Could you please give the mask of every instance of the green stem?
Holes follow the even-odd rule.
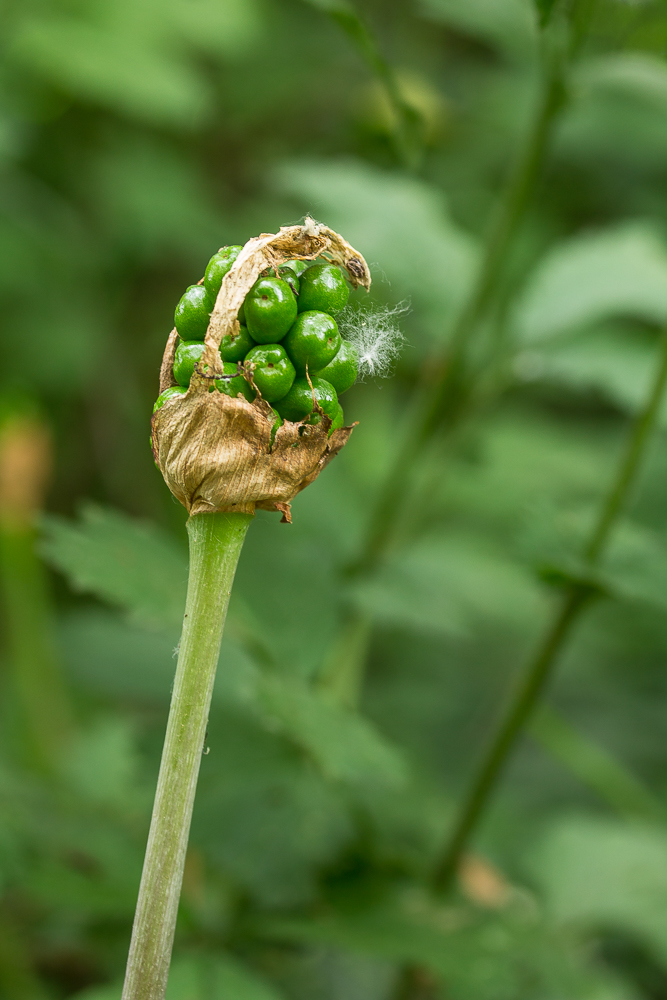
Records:
[[[392,110],[395,119],[393,138],[397,157],[408,170],[418,166],[423,154],[423,143],[420,136],[422,125],[420,115],[404,98],[394,69],[384,55],[374,35],[353,4],[344,0],[310,0],[313,5],[324,10],[335,23],[343,30],[381,86]]]
[[[568,587],[558,609],[520,683],[517,691],[479,766],[442,856],[433,874],[433,886],[441,892],[449,887],[458,867],[461,856],[490,800],[517,740],[542,692],[559,655],[591,593],[590,587],[580,581],[573,581]],[[594,569],[598,564],[634,481],[651,431],[654,427],[667,380],[667,329],[661,336],[659,361],[654,381],[644,406],[637,419],[620,462],[616,476],[584,551],[584,562],[589,569]]]
[[[326,660],[318,681],[318,687],[323,697],[336,704],[356,711],[359,706],[365,664],[367,658],[372,626],[372,621],[366,612],[350,609]]]
[[[188,522],[190,565],[187,598],[178,662],[128,960],[122,1000],[163,1000],[167,982],[194,799],[226,613],[237,564],[252,515],[239,513],[193,515]]]
[[[440,427],[454,427],[466,408],[471,386],[468,357],[471,338],[488,309],[497,288],[510,245],[521,222],[538,178],[554,120],[563,100],[562,74],[559,67],[553,67],[549,72],[523,152],[518,161],[494,224],[491,229],[474,285],[457,321],[440,364],[441,375],[435,382],[418,389],[418,404],[409,428],[390,468],[376,506],[369,520],[369,527],[358,558],[351,570],[355,575],[372,572],[386,551],[414,468],[424,448]]]
[[[595,792],[616,812],[631,819],[639,818],[654,822],[665,822],[667,811],[661,801],[624,765],[597,743],[580,732],[558,713],[543,704],[537,709],[528,725],[528,732],[552,757],[563,765],[577,778]]]
[[[22,747],[29,765],[46,774],[53,775],[61,762],[63,751],[73,731],[73,714],[56,650],[51,599],[46,571],[35,552],[36,532],[32,524],[3,513],[0,517],[0,591],[5,619],[9,666],[17,702]]]
[[[16,921],[4,905],[0,904],[0,995],[10,998],[21,998],[21,1000],[48,1000],[49,995],[33,968],[31,957],[22,933],[18,929]]]

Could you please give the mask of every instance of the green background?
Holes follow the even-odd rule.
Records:
[[[292,527],[261,511],[249,531],[231,604],[193,822],[168,1000],[399,1000],[401,968],[416,970],[408,1000],[664,1000],[667,995],[667,403],[596,580],[599,597],[587,606],[471,843],[455,888],[441,899],[428,886],[477,760],[567,582],[578,572],[580,547],[610,485],[632,419],[648,390],[667,309],[667,8],[662,0],[533,3],[529,0],[364,1],[358,11],[334,0],[10,0],[1,14],[0,129],[1,472],[8,436],[19,423],[49,435],[52,468],[34,536],[0,516],[1,647],[0,824],[0,996],[13,1000],[118,1000],[168,704],[187,575],[184,510],[170,497],[146,444],[161,355],[178,299],[216,249],[312,216],[342,233],[371,263],[373,308],[397,308],[406,340],[392,378],[358,383],[344,399],[347,421],[360,421],[347,448],[294,504]],[[434,434],[401,488],[389,547],[371,575],[348,575],[423,386],[439,374],[456,319],[472,292],[499,207],[505,204],[539,109],[544,79],[559,66],[558,102],[534,173],[494,271],[484,315],[469,336],[474,382],[452,430]],[[358,694],[329,683],[342,663],[355,668]]]

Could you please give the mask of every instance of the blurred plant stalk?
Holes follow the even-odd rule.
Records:
[[[324,12],[340,27],[377,81],[381,91],[386,97],[393,119],[392,139],[396,158],[405,169],[416,170],[422,163],[424,152],[423,134],[425,126],[422,117],[415,107],[406,99],[395,69],[385,56],[374,34],[352,3],[347,0],[307,0],[312,6]]]
[[[461,808],[452,833],[433,874],[432,883],[435,890],[443,893],[451,885],[463,853],[477,826],[503,773],[512,752],[551,675],[557,660],[583,610],[599,590],[595,583],[596,574],[615,525],[627,501],[638,472],[654,427],[667,382],[667,328],[661,335],[658,363],[654,381],[644,405],[635,422],[607,497],[582,555],[582,573],[567,583],[559,605],[522,677],[516,692],[478,768]]]
[[[619,761],[598,744],[581,733],[556,711],[544,704],[537,707],[527,726],[527,733],[556,760],[562,763],[573,775],[590,788],[617,813],[631,820],[640,819],[650,822],[665,823],[667,819],[667,810],[659,798],[638,778]]]
[[[166,990],[194,801],[222,636],[235,572],[247,530],[253,515],[243,512],[192,515],[187,523],[190,559],[187,597],[176,673],[132,935],[122,1000],[163,1000]]]
[[[568,583],[555,611],[479,764],[460,808],[451,833],[432,872],[430,883],[433,891],[441,895],[449,891],[460,870],[472,839],[499,783],[519,738],[527,726],[563,649],[583,611],[600,590],[596,583],[596,574],[615,525],[634,484],[667,387],[667,332],[665,328],[661,337],[655,378],[643,407],[636,419],[608,494],[582,554],[582,573]],[[663,811],[642,786],[596,749],[591,753],[589,746],[586,758],[578,764],[582,776],[610,801],[609,788],[613,786],[613,803],[622,813],[654,819],[662,818]],[[426,1000],[434,995],[432,990],[424,994],[421,971],[409,965],[399,975],[395,1000]],[[550,742],[559,737],[562,748],[564,727],[568,738],[565,752],[572,752],[572,734],[564,723],[546,712],[537,722],[536,729]]]
[[[17,921],[4,904],[0,909],[0,995],[11,1000],[48,1000],[49,995],[32,968],[31,956],[23,938],[17,927]]]
[[[496,361],[496,345],[492,344],[486,358],[475,364],[472,349],[482,322],[490,312],[504,276],[504,266],[538,183],[555,120],[565,103],[565,76],[571,52],[562,42],[553,46],[544,46],[541,92],[523,148],[517,160],[485,242],[476,277],[440,358],[436,358],[425,373],[417,390],[412,418],[380,492],[358,557],[351,568],[352,575],[367,575],[379,565],[389,546],[400,511],[400,498],[405,496],[415,467],[427,446],[439,432],[453,430],[467,415],[480,372]],[[434,380],[428,373],[434,371],[438,373]]]
[[[402,441],[381,487],[357,556],[347,570],[349,577],[369,576],[377,569],[390,547],[416,465],[427,447],[439,433],[453,433],[476,407],[475,395],[480,376],[497,365],[497,350],[506,350],[505,344],[492,343],[486,357],[474,364],[472,347],[482,322],[489,313],[499,292],[504,272],[504,265],[539,181],[553,127],[566,101],[566,80],[570,64],[581,47],[592,12],[592,0],[574,0],[567,19],[542,28],[540,39],[541,65],[541,90],[522,150],[517,159],[488,234],[475,280],[441,356],[428,369],[438,373],[434,380],[425,372],[417,389],[412,415]],[[321,674],[319,686],[323,694],[336,698],[341,691],[348,705],[356,704],[356,696],[361,689],[367,649],[358,642],[360,634],[370,639],[371,629],[366,616],[355,609],[349,609],[335,647],[340,653],[338,666],[332,653]]]
[[[36,415],[19,411],[7,416],[0,426],[0,583],[6,639],[5,644],[10,685],[17,703],[20,729],[18,733],[24,755],[31,766],[45,773],[56,771],[73,726],[73,715],[55,647],[53,617],[47,574],[35,551],[37,519],[43,507],[44,494],[51,467],[51,446],[47,427]]]

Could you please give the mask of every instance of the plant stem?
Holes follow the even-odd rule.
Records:
[[[369,527],[358,559],[350,570],[355,575],[371,572],[377,565],[387,548],[413,469],[425,446],[440,426],[454,426],[465,409],[471,385],[468,357],[470,340],[488,309],[499,282],[510,245],[521,222],[538,178],[554,120],[563,102],[563,85],[561,67],[551,67],[522,154],[519,158],[494,224],[489,234],[475,283],[457,321],[440,364],[441,376],[431,385],[423,384],[417,391],[418,403],[409,428],[388,473],[377,504],[369,520]]]
[[[540,705],[527,726],[530,736],[577,778],[594,791],[620,815],[633,819],[638,818],[654,822],[665,822],[667,811],[661,801],[625,766],[596,742],[580,732],[558,713],[545,705]]]
[[[350,609],[323,666],[318,683],[319,690],[324,698],[338,705],[354,710],[358,710],[365,664],[367,657],[372,627],[372,621],[367,613],[354,609]]]
[[[16,702],[15,707],[22,745],[21,750],[28,765],[47,775],[53,775],[57,770],[73,729],[73,716],[55,644],[51,599],[46,571],[35,552],[36,532],[32,526],[13,523],[0,515],[0,591],[5,619],[9,666]]]
[[[415,466],[426,446],[439,428],[454,430],[469,406],[473,382],[468,362],[469,342],[489,306],[497,287],[503,262],[520,225],[538,179],[554,120],[563,102],[563,64],[555,60],[546,70],[542,94],[522,152],[518,159],[504,197],[489,233],[475,282],[456,323],[440,363],[435,362],[433,368],[441,372],[436,381],[429,384],[423,379],[416,391],[416,405],[403,438],[388,472],[368,521],[368,527],[357,557],[347,569],[348,576],[370,575],[377,567],[388,549]],[[351,638],[364,634],[368,643],[371,631],[365,614],[351,609],[346,619],[343,636],[338,639],[323,672],[322,685],[333,698],[344,698],[340,690],[347,687],[347,677],[339,681],[335,678],[339,669],[346,676],[350,667],[346,649]],[[365,649],[359,645],[356,652],[356,687],[361,689]],[[338,666],[335,661],[339,650],[346,652]]]
[[[53,778],[62,760],[62,755],[74,729],[74,715],[58,656],[54,632],[54,618],[47,571],[34,550],[37,537],[36,524],[42,507],[50,464],[50,444],[47,426],[31,409],[22,412],[18,409],[4,420],[0,432],[0,597],[5,627],[4,639],[8,672],[13,695],[8,722],[15,725],[21,753],[29,766]]]
[[[194,799],[226,613],[239,555],[252,515],[239,513],[193,515],[188,522],[190,565],[186,606],[177,667],[148,842],[133,929],[122,1000],[163,1000],[167,982]]]
[[[312,5],[326,12],[329,16],[344,32],[382,88],[390,106],[394,118],[393,139],[397,158],[406,169],[415,169],[423,158],[422,124],[420,115],[404,98],[395,70],[384,55],[380,45],[366,22],[360,15],[353,4],[344,0],[308,0]]]
[[[592,593],[590,586],[583,581],[573,580],[568,586],[558,609],[525,673],[501,723],[483,758],[461,808],[452,833],[433,875],[433,887],[442,892],[450,886],[463,852],[488,803],[520,734],[543,690],[558,657],[574,625]],[[651,431],[654,426],[667,381],[667,329],[661,336],[659,360],[655,378],[645,404],[636,421],[621,459],[616,476],[584,551],[584,564],[589,569],[596,568],[634,481]]]

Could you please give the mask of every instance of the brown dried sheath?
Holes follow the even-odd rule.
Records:
[[[256,507],[283,512],[283,520],[290,520],[289,506],[292,499],[313,480],[348,441],[354,426],[336,430],[329,438],[330,420],[324,414],[318,425],[284,421],[271,444],[273,416],[270,406],[259,396],[252,404],[240,396],[235,399],[211,389],[211,378],[222,373],[218,347],[225,333],[237,334],[239,327],[237,316],[247,292],[263,270],[277,267],[286,260],[326,258],[346,268],[352,285],[369,288],[371,278],[364,258],[336,232],[307,219],[303,226],[283,227],[277,234],[263,235],[248,241],[223,281],[210,320],[202,363],[207,375],[194,374],[187,394],[163,405],[152,417],[152,434],[154,457],[172,493],[191,513],[242,511],[251,513]],[[174,329],[167,342],[160,373],[160,392],[175,384],[172,370],[178,335]]]

